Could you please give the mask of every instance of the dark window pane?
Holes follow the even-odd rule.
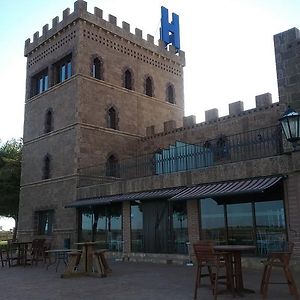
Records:
[[[41,211],[37,212],[38,218],[38,234],[43,235],[48,235],[52,234],[53,228],[53,216],[54,212],[51,210],[47,211]]]
[[[174,87],[171,85],[170,84],[167,88],[167,101],[170,103],[174,104],[175,102],[175,98]]]
[[[101,61],[97,58],[95,58],[93,64],[93,77],[99,79],[101,79]]]
[[[67,65],[67,74],[66,79],[70,78],[72,75],[72,67],[71,62],[68,62]]]
[[[146,80],[146,95],[150,96],[151,98],[153,95],[153,86],[152,81],[150,77],[147,77]]]
[[[143,230],[143,216],[142,207],[140,203],[134,202],[131,206],[131,251],[134,252],[143,252],[143,241],[144,237]]]
[[[188,233],[187,218],[186,202],[180,202],[178,203],[173,203],[172,206],[172,226],[173,236],[171,240],[172,243],[173,241],[173,252],[181,254],[186,254],[187,252]]]
[[[50,169],[51,161],[50,156],[47,155],[44,159],[44,164],[43,175],[43,179],[49,179],[50,177]]]
[[[126,70],[125,73],[125,83],[124,81],[125,88],[126,88],[130,90],[132,90],[132,75],[130,71],[128,70]]]
[[[200,216],[201,222],[201,229],[202,233],[201,236],[205,239],[210,240],[214,240],[218,243],[225,243],[226,239],[225,223],[224,210],[224,205],[218,205],[216,201],[210,198],[209,198],[199,200],[200,204],[201,218]]]
[[[108,123],[109,128],[116,129],[117,129],[116,118],[116,112],[114,108],[110,108],[108,111],[108,121],[109,125]]]
[[[252,210],[252,203],[239,203],[237,204],[231,204],[227,205],[228,232],[228,240],[229,244],[248,244],[253,245],[254,241],[253,215]]]
[[[106,168],[106,175],[108,176],[117,177],[119,176],[119,172],[118,167],[119,169],[118,159],[113,155],[112,155],[108,158]]]

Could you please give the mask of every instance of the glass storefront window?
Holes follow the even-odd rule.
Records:
[[[256,245],[257,249],[257,254],[262,256],[267,254],[271,251],[280,251],[284,250],[287,238],[286,231],[286,224],[284,206],[283,200],[264,201],[256,202],[255,201],[239,203],[232,203],[233,199],[219,206],[215,200],[207,198],[199,200],[200,212],[200,221],[201,239],[205,239],[214,240],[218,243],[222,243],[248,245]]]
[[[81,220],[80,225],[81,223],[80,234],[80,241],[91,241],[92,239],[92,231],[93,215],[91,210],[87,209],[83,209],[81,212]]]
[[[134,252],[143,252],[143,240],[144,236],[143,231],[143,215],[141,203],[135,202],[131,204],[131,251]]]
[[[228,244],[235,244],[244,245],[242,244],[250,245],[254,245],[254,231],[253,224],[252,207],[252,203],[240,203],[236,204],[231,204],[227,205],[227,209],[228,231]]]
[[[97,206],[92,209],[84,209],[80,211],[81,226],[80,227],[80,241],[94,241],[103,242],[96,247],[103,248],[107,248],[113,251],[121,251],[123,246],[122,241],[122,204],[119,203],[108,206]]]
[[[186,202],[179,202],[177,203],[173,203],[172,206],[172,237],[171,244],[173,244],[173,251],[171,249],[171,252],[179,253],[180,254],[186,254],[187,252],[187,247],[186,243],[188,242],[188,232],[187,219]]]
[[[200,205],[201,217],[200,215],[201,223],[201,239],[214,240],[219,244],[223,244],[226,243],[226,233],[225,222],[224,205],[220,205],[214,200],[210,198],[200,199]]]
[[[285,218],[283,202],[281,199],[276,201],[260,202],[255,203],[255,213],[256,229],[257,249],[259,255],[264,255],[271,251],[278,251],[283,250],[285,244],[286,238],[286,233]]]

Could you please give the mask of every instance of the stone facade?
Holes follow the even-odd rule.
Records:
[[[74,13],[67,9],[63,12],[63,20],[54,17],[51,30],[45,25],[41,36],[36,32],[32,42],[29,38],[25,43],[25,55],[27,59],[27,68],[22,179],[18,236],[23,239],[37,235],[34,216],[37,211],[54,210],[52,243],[61,247],[64,239],[71,239],[71,243],[78,239],[78,217],[75,209],[65,209],[66,205],[76,200],[168,188],[192,186],[200,184],[278,175],[285,175],[284,192],[288,237],[295,242],[295,254],[300,256],[300,226],[298,218],[300,211],[298,192],[300,188],[298,153],[292,152],[278,130],[278,119],[289,104],[299,111],[298,91],[300,82],[297,74],[298,44],[299,30],[293,29],[274,37],[280,102],[272,103],[271,93],[256,96],[256,107],[245,111],[242,100],[229,104],[229,116],[220,117],[216,108],[207,111],[205,122],[196,124],[195,116],[184,117],[183,70],[185,64],[184,51],[177,52],[171,45],[166,51],[161,40],[156,46],[150,34],[144,41],[142,31],[136,28],[134,34],[130,32],[130,24],[123,22],[122,28],[118,27],[116,17],[109,15],[108,21],[103,19],[101,10],[96,7],[93,14],[88,12],[86,2],[79,0],[74,3]],[[240,145],[244,142],[243,154],[231,151],[230,156],[222,157],[213,165],[185,171],[156,175],[152,174],[109,179],[104,169],[111,154],[120,161],[146,157],[179,141],[195,145],[218,146],[219,142],[225,143],[231,139]],[[190,243],[200,238],[198,204],[195,199],[187,202],[188,234]],[[131,252],[130,201],[124,201],[122,208],[123,249],[126,255]],[[67,59],[72,61],[72,76],[57,84],[57,66]],[[49,79],[49,88],[33,96],[34,83],[46,72]],[[96,58],[101,62],[101,80],[93,77],[93,65]],[[110,128],[108,114],[110,107],[116,112],[116,128]],[[132,73],[131,89],[125,88],[124,74],[127,69]],[[45,178],[45,156],[51,157],[50,175]],[[174,104],[167,100],[167,90],[170,85],[174,88]],[[151,78],[153,85],[152,96],[147,96],[146,78]],[[51,130],[45,130],[47,124],[46,115],[51,110]],[[254,148],[256,142],[265,147]],[[276,136],[276,144],[269,143]]]

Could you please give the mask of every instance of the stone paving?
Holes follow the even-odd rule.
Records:
[[[196,268],[183,265],[174,265],[147,263],[121,262],[109,261],[113,272],[106,278],[87,277],[59,278],[65,267],[61,264],[56,274],[54,265],[47,270],[43,264],[36,266],[20,266],[9,268],[7,266],[0,268],[0,300],[16,300],[20,299],[25,300],[72,300],[76,299],[131,300],[184,300],[193,299],[193,291]],[[259,288],[262,273],[262,269],[256,269],[244,268],[244,282],[246,287],[255,291],[255,294],[248,294],[244,295],[243,299],[260,299]],[[272,285],[269,289],[268,299],[277,300],[290,299],[294,299],[289,293],[287,285]],[[211,291],[208,286],[208,280],[204,278],[205,285],[198,290],[198,299],[213,299]],[[283,277],[281,271],[277,270],[272,275],[272,280],[282,281]],[[293,272],[299,289],[300,289],[300,271]],[[220,299],[228,299],[232,298],[231,294],[225,293],[217,297]],[[236,299],[241,298],[237,295]]]

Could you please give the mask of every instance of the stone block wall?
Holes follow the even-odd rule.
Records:
[[[285,107],[290,106],[296,110],[300,112],[300,88],[299,84],[300,76],[299,62],[300,58],[300,33],[297,28],[293,28],[284,32],[274,35],[275,54],[276,60],[277,79],[279,96],[279,100]]]

